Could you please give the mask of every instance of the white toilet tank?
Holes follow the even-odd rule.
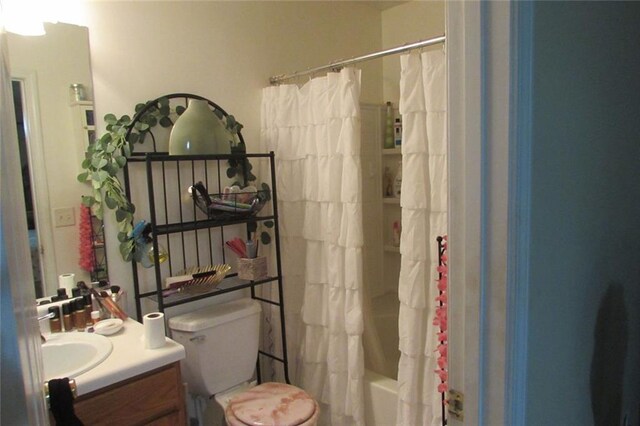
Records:
[[[247,298],[215,305],[186,314],[170,318],[169,323],[173,339],[185,347],[186,357],[181,363],[183,375],[189,386],[189,391],[198,395],[210,396],[242,383],[252,378],[256,363],[259,341],[260,314],[261,310],[260,305],[257,301]]]

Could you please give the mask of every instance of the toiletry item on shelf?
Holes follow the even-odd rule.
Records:
[[[64,331],[68,332],[73,330],[73,322],[71,302],[67,302],[62,305],[63,321]]]
[[[392,232],[393,240],[393,244],[396,248],[400,246],[401,234],[401,226],[399,221],[394,221],[393,224]]]
[[[249,240],[245,243],[246,249],[246,257],[252,259],[257,257],[257,243],[253,240]]]
[[[383,197],[393,197],[393,179],[389,167],[385,167],[385,169],[383,175]]]
[[[49,320],[49,324],[51,333],[55,333],[60,332],[62,331],[62,327],[60,315],[60,310],[59,306],[53,306],[48,308],[48,312],[54,314],[54,316]]]
[[[384,149],[390,149],[394,148],[393,124],[394,116],[393,110],[391,102],[386,102],[386,123],[385,130]]]
[[[401,147],[402,141],[402,123],[401,118],[397,118],[395,119],[394,128],[394,139],[395,147],[397,148]]]
[[[237,266],[238,270],[238,278],[247,280],[254,281],[260,280],[266,278],[268,274],[267,258],[263,256],[262,257],[250,258],[239,258]]]
[[[398,165],[398,169],[395,176],[393,186],[393,196],[397,198],[400,198],[401,194],[402,178],[402,161],[399,161]]]
[[[144,335],[144,344],[146,349],[156,349],[162,347],[166,344],[165,335],[165,329],[164,314],[160,312],[148,313],[143,317]]]

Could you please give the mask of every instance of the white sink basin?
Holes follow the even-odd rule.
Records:
[[[52,333],[42,347],[45,380],[57,378],[73,378],[95,367],[109,356],[113,348],[112,343],[107,337],[95,334],[82,332]]]

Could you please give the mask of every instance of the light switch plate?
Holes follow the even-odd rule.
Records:
[[[62,227],[71,226],[75,225],[75,216],[73,207],[64,208],[54,209],[54,227]]]

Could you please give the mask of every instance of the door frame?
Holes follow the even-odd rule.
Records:
[[[23,112],[26,124],[25,132],[29,162],[30,177],[33,184],[33,198],[36,226],[38,237],[41,271],[43,283],[43,291],[45,295],[55,293],[55,285],[57,281],[56,255],[54,250],[53,225],[51,218],[51,212],[47,179],[43,132],[40,119],[38,82],[36,72],[20,70],[11,70],[11,79],[20,81],[22,86]]]
[[[451,418],[449,425],[520,425],[525,423],[527,372],[527,349],[530,229],[532,72],[533,6],[526,2],[447,2],[446,16],[448,65],[449,205],[449,388],[464,393],[464,423]]]

